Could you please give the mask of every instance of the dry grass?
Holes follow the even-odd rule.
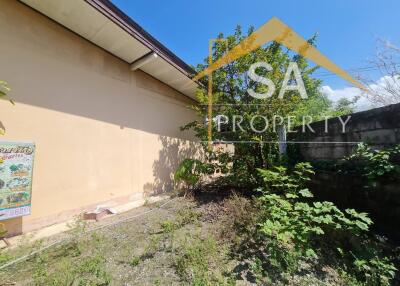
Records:
[[[0,285],[7,283],[16,283],[13,285],[76,285],[72,283],[82,285],[175,285],[185,283],[191,284],[197,279],[214,281],[225,285],[227,280],[217,266],[223,267],[229,263],[221,263],[226,256],[221,251],[221,246],[214,238],[217,229],[213,224],[201,221],[199,208],[193,200],[178,198],[172,203],[163,208],[149,214],[121,224],[115,227],[109,227],[85,236],[80,237],[86,227],[80,223],[73,231],[76,238],[66,243],[34,256],[27,261],[18,264],[0,272]],[[25,254],[58,238],[51,239],[33,245],[28,243],[24,246],[1,254],[5,261]],[[156,207],[149,205],[124,214],[121,218]],[[203,264],[198,264],[197,253],[203,257],[203,252],[207,252],[208,260],[201,260]],[[212,264],[213,271],[207,271]]]
[[[222,195],[203,194],[188,198],[176,198],[173,202],[162,208],[135,219],[80,237],[88,226],[79,222],[71,233],[73,239],[66,243],[53,248],[5,270],[0,272],[0,285],[167,285],[249,285],[259,283],[265,285],[347,285],[335,268],[321,266],[316,272],[314,265],[306,264],[300,267],[303,271],[292,275],[277,273],[275,280],[273,272],[269,277],[259,277],[259,262],[246,257],[246,251],[258,251],[251,248],[252,239],[251,234],[256,224],[258,207],[254,200],[232,193]],[[62,234],[44,241],[33,244],[27,243],[22,247],[0,254],[0,264],[7,260],[18,257],[68,234]],[[105,224],[113,220],[120,220],[149,210],[158,206],[153,204],[145,206],[100,222]]]

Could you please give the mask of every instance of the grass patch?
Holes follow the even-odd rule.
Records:
[[[133,267],[134,267],[138,266],[141,260],[141,257],[135,256],[130,260],[130,263],[129,264]]]
[[[324,245],[315,245],[317,258],[309,258],[295,257],[296,268],[292,270],[282,268],[278,262],[275,267],[271,263],[272,253],[265,248],[266,244],[261,244],[256,235],[261,205],[255,200],[234,194],[218,201],[199,201],[198,205],[187,199],[179,198],[168,207],[114,227],[107,228],[89,235],[86,232],[88,225],[80,220],[76,221],[70,234],[71,238],[68,242],[50,249],[26,261],[0,272],[0,282],[5,283],[16,283],[16,285],[203,285],[234,285],[238,283],[254,283],[266,285],[365,285],[349,269],[341,266],[341,259],[338,253],[329,252]],[[30,252],[44,245],[50,241],[28,243],[20,248],[0,252],[0,258],[4,262]],[[285,259],[289,259],[293,249],[289,248],[282,248],[282,254]],[[373,261],[366,265],[359,261],[359,267],[366,267]],[[369,285],[377,285],[371,277]],[[389,285],[382,282],[378,285]]]
[[[216,240],[212,236],[208,236],[202,239],[198,234],[187,238],[182,242],[180,244],[176,251],[175,255],[176,257],[174,265],[177,272],[182,281],[186,282],[190,285],[233,285],[231,280],[226,275],[224,267],[225,264],[223,252],[219,247]]]

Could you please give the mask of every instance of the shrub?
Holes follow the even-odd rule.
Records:
[[[367,181],[366,187],[373,187],[379,179],[383,177],[386,179],[394,179],[399,177],[400,170],[400,166],[395,160],[398,155],[400,155],[400,145],[393,148],[389,148],[380,150],[375,150],[366,144],[360,143],[353,154],[343,159],[339,164],[339,172],[343,174],[363,176]]]
[[[174,174],[174,182],[177,187],[180,183],[184,183],[184,189],[191,189],[197,186],[200,181],[202,174],[210,174],[214,172],[213,165],[207,163],[203,163],[199,160],[195,159],[189,159],[187,158],[182,161],[177,168]],[[186,196],[186,191],[185,194]]]
[[[259,233],[266,244],[266,250],[268,254],[268,264],[291,272],[296,270],[299,261],[303,256],[309,259],[318,257],[316,243],[320,237],[333,243],[327,247],[346,247],[351,256],[345,257],[353,263],[350,270],[357,274],[364,281],[372,280],[376,284],[378,277],[386,277],[381,281],[388,281],[394,277],[394,266],[386,258],[382,258],[378,250],[368,245],[358,245],[366,240],[369,228],[372,222],[366,213],[360,213],[353,209],[340,210],[333,203],[325,201],[321,202],[311,200],[313,195],[306,186],[313,172],[310,163],[297,163],[291,172],[284,167],[276,167],[274,171],[270,170],[258,170],[264,180],[265,185],[257,190],[261,193],[259,200],[262,206],[262,214],[259,226]],[[348,245],[351,239],[358,242],[356,246]],[[361,258],[367,255],[369,260]]]

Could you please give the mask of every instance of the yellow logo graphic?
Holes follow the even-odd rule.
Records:
[[[280,44],[302,56],[312,61],[316,64],[334,73],[364,91],[368,91],[365,87],[346,72],[335,64],[284,23],[274,16],[272,19],[271,19],[236,46],[230,50],[222,57],[214,62],[212,62],[212,46],[213,40],[210,41],[209,48],[209,52],[208,67],[193,78],[194,82],[203,77],[208,75],[208,130],[208,139],[211,144],[212,120],[212,72],[225,65],[258,48],[267,42],[274,41]]]

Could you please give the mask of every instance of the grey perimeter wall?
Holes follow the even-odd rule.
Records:
[[[328,119],[328,132],[325,134],[325,121],[316,122],[310,125],[314,129],[315,133],[308,130],[305,134],[301,133],[302,127],[297,129],[298,133],[289,135],[289,140],[294,141],[325,142],[327,143],[308,143],[294,144],[290,147],[296,146],[295,152],[299,152],[300,159],[313,162],[318,161],[329,161],[342,158],[352,153],[358,142],[365,142],[378,149],[393,146],[400,143],[400,103],[389,106],[352,114],[349,121],[346,125],[346,132],[342,133],[342,125],[338,118]],[[369,213],[374,222],[373,228],[393,239],[400,241],[400,229],[398,225],[400,218],[400,196],[399,181],[378,181],[372,189],[365,189],[365,179],[360,177],[348,176],[332,171],[317,170],[310,186],[318,199],[332,201],[344,208],[352,208]],[[346,120],[347,116],[342,119]]]
[[[305,133],[302,132],[303,127],[298,128],[296,133],[292,133],[288,134],[289,141],[302,141],[306,143],[297,144],[298,149],[303,159],[310,161],[327,160],[333,160],[342,158],[345,156],[350,155],[359,142],[369,143],[373,147],[379,149],[386,146],[392,146],[400,143],[400,103],[388,106],[351,114],[344,134],[342,131],[342,124],[338,118],[333,118],[326,121],[320,121],[310,124],[315,133],[305,127]],[[342,116],[343,121],[347,120],[347,116]],[[328,132],[324,132],[327,125],[328,127]]]

